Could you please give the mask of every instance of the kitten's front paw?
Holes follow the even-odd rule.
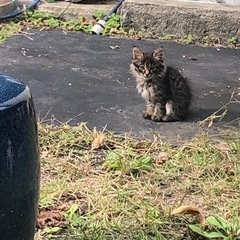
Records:
[[[142,116],[144,119],[151,119],[151,115],[149,113],[145,112],[144,112]]]
[[[167,122],[173,121],[173,117],[169,115],[165,115],[162,117],[162,121]]]
[[[156,122],[158,122],[162,121],[162,117],[159,115],[154,115],[151,117],[151,121],[152,120]]]

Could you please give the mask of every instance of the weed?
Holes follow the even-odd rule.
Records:
[[[228,43],[234,45],[236,45],[238,42],[238,38],[236,37],[232,37],[228,39]]]
[[[96,18],[98,20],[103,19],[104,15],[105,17],[105,11],[103,9],[100,9],[96,10],[97,11],[93,14],[94,18]]]
[[[203,43],[206,43],[204,44],[209,45],[220,44],[219,39],[220,38],[216,37],[210,36],[212,37],[208,36],[205,36],[203,39]]]
[[[182,42],[188,44],[190,44],[194,42],[193,39],[193,38],[192,34],[189,34],[187,35],[182,38]]]
[[[240,226],[239,222],[232,223],[228,223],[227,221],[222,218],[218,216],[210,216],[206,219],[208,223],[208,230],[204,230],[200,227],[196,225],[189,225],[190,229],[194,232],[201,236],[205,237],[208,239],[214,239],[233,240],[237,239],[236,240],[240,238]]]
[[[21,24],[19,23],[18,23],[11,22],[6,25],[4,25],[2,24],[0,28],[0,41],[3,41],[8,38],[14,34],[19,32],[22,28]]]
[[[120,171],[127,173],[133,173],[135,174],[141,171],[151,171],[152,167],[153,167],[152,162],[152,158],[149,156],[139,156],[129,149],[125,149],[120,151],[118,150],[112,150],[108,151],[107,155],[106,160],[103,166],[109,168],[113,170]]]
[[[104,10],[99,10],[94,14],[93,19],[87,19],[83,17],[75,18],[67,20],[60,16],[57,16],[52,13],[48,12],[41,12],[36,10],[34,11],[28,11],[24,13],[21,17],[14,21],[7,21],[1,26],[0,33],[0,41],[4,40],[16,33],[20,32],[24,28],[47,28],[56,29],[56,28],[64,30],[73,31],[81,31],[87,33],[91,33],[91,30],[97,20],[102,19],[104,15]],[[115,34],[122,35],[128,34],[121,28],[120,23],[120,16],[117,14],[112,14],[106,24],[102,32],[103,35],[111,35]]]
[[[174,35],[166,34],[167,35],[163,35],[158,38],[161,40],[171,40],[175,38]]]
[[[121,34],[123,34],[126,32],[121,28],[120,17],[118,14],[113,13],[110,17],[106,23],[102,32],[103,35]]]

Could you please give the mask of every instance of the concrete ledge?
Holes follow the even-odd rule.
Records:
[[[79,16],[90,17],[98,10],[100,9],[104,11],[104,12],[108,12],[113,6],[116,2],[115,0],[101,4],[92,4],[74,3],[70,4],[69,2],[59,1],[51,3],[48,3],[44,0],[38,5],[38,10],[52,12],[56,14],[61,14],[64,10],[64,16],[68,18],[77,17]]]
[[[126,29],[133,28],[137,31],[145,31],[159,36],[170,35],[181,37],[191,34],[194,40],[200,40],[206,37],[213,38],[217,38],[221,43],[228,42],[229,39],[236,38],[240,41],[240,6],[230,6],[219,4],[202,4],[176,0],[126,0],[123,4],[119,11],[122,21],[122,26]]]

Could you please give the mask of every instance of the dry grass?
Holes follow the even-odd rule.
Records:
[[[191,204],[200,209],[205,216],[217,214],[231,222],[234,221],[240,225],[239,215],[240,197],[240,133],[235,133],[225,136],[219,141],[204,135],[198,137],[181,146],[174,147],[155,140],[137,140],[127,136],[115,136],[111,133],[105,132],[98,149],[95,145],[94,150],[92,144],[98,136],[97,130],[91,131],[83,124],[76,127],[65,125],[57,126],[40,124],[39,128],[42,166],[40,211],[57,212],[63,217],[42,225],[36,235],[36,240],[49,239],[87,239],[201,239],[192,236],[187,227],[189,222],[196,220],[185,216],[171,216],[171,211],[179,206]]]

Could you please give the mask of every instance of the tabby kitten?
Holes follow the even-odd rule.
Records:
[[[132,64],[130,65],[130,69],[133,75],[136,79],[137,89],[138,91],[146,101],[146,110],[143,115],[144,118],[153,120],[154,121],[162,121],[166,122],[183,120],[186,116],[190,105],[191,99],[191,91],[187,81],[178,71],[172,67],[164,65],[164,56],[162,47],[157,48],[153,53],[148,53],[142,52],[140,48],[135,46],[133,49],[133,55]]]

